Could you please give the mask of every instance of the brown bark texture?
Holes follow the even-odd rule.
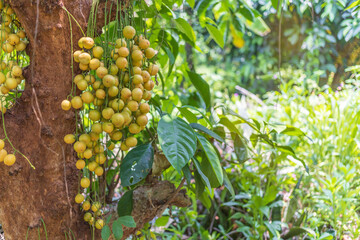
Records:
[[[91,238],[89,225],[82,220],[83,214],[73,200],[78,191],[79,173],[75,166],[76,159],[72,146],[64,144],[63,138],[66,134],[73,133],[75,129],[75,112],[71,110],[67,112],[63,111],[60,106],[61,101],[66,98],[71,90],[72,75],[71,64],[71,36],[68,15],[62,8],[64,5],[77,20],[85,31],[91,7],[92,0],[9,0],[10,5],[14,10],[26,32],[30,43],[27,49],[30,59],[30,65],[24,72],[26,84],[23,94],[14,107],[5,114],[5,120],[7,133],[14,146],[29,158],[37,169],[32,169],[23,157],[17,153],[17,161],[11,168],[1,164],[0,169],[0,221],[4,230],[6,240],[32,239],[39,239],[38,235],[45,239],[45,233],[50,240],[65,239],[65,234],[73,236],[78,240]],[[188,206],[190,202],[183,191],[177,191],[172,183],[165,182],[157,182],[134,190],[134,210],[132,214],[137,224],[137,229],[124,229],[124,237],[129,236],[163,210],[164,205]],[[80,30],[76,24],[72,22],[73,37],[75,50],[77,41],[82,35]],[[4,137],[4,133],[0,129],[0,137]],[[99,15],[104,10],[100,6]],[[95,239],[100,239],[98,232]],[[97,22],[101,23],[101,15]],[[5,148],[9,151],[9,144]]]

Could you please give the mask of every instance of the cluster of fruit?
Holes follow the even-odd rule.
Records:
[[[17,53],[24,51],[27,45],[26,35],[23,29],[22,31],[21,25],[14,12],[9,5],[3,5],[0,1],[0,6],[2,22],[0,28],[0,40],[3,52],[2,59],[7,61],[7,63],[1,61],[0,84],[0,90],[2,94],[8,94],[12,90],[17,88],[24,78],[21,65],[18,61],[12,61],[12,55],[17,55],[11,53],[15,52]],[[6,111],[6,107],[2,107],[1,111]]]
[[[152,63],[156,53],[154,49],[150,48],[150,42],[142,35],[135,36],[137,31],[131,26],[123,27],[122,36],[113,43],[105,44],[104,47],[97,46],[92,38],[84,37],[79,40],[78,45],[82,49],[74,52],[74,61],[78,63],[83,73],[75,76],[73,80],[78,89],[82,91],[80,96],[75,96],[70,100],[63,100],[61,104],[62,109],[66,111],[72,108],[81,110],[84,117],[89,119],[89,128],[84,127],[80,134],[69,134],[64,137],[64,141],[69,144],[73,144],[74,149],[78,155],[79,159],[76,163],[76,167],[82,171],[83,175],[80,182],[81,187],[86,189],[109,169],[114,162],[110,160],[109,151],[127,151],[138,144],[135,135],[144,129],[148,122],[147,114],[150,110],[150,105],[146,102],[151,99],[151,91],[155,85],[153,77],[157,75],[159,68],[156,64]],[[92,213],[87,212],[84,217],[85,221],[99,229],[103,228],[104,222],[101,218],[101,205],[99,201],[92,200],[88,190],[86,199],[80,192],[74,200],[80,204],[85,211],[92,209]]]

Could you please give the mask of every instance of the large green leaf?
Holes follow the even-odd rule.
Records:
[[[174,119],[168,116],[164,116],[159,122],[157,131],[158,129],[159,140],[161,147],[165,155],[173,167],[180,173],[182,169],[189,161],[193,156],[196,150],[197,143],[196,138],[194,131],[185,121],[178,117]]]
[[[174,20],[174,21],[176,25],[179,30],[180,31],[186,35],[191,42],[195,44],[196,40],[196,36],[193,29],[189,23],[185,19],[181,18],[178,18]]]
[[[223,183],[223,173],[219,158],[214,148],[208,140],[203,136],[199,134],[196,134],[196,136],[199,141],[201,146],[204,151],[206,156],[209,161],[211,168],[212,169],[214,174],[220,185],[224,184]]]
[[[240,135],[235,134],[234,144],[234,148],[236,156],[239,162],[240,163],[244,163],[247,159],[247,148],[243,141],[242,140],[239,136]]]
[[[313,237],[317,236],[316,235],[314,231],[308,228],[300,227],[294,227],[290,229],[288,233],[284,236],[284,239],[288,239],[292,238],[296,236],[299,236],[306,233],[307,234],[308,234]]]
[[[139,182],[145,178],[151,170],[154,158],[154,152],[151,144],[144,144],[140,145],[133,149],[126,155],[121,164],[120,171],[121,185],[125,187],[133,185]]]
[[[120,199],[118,203],[117,210],[119,216],[124,216],[131,215],[133,208],[133,190],[132,190],[125,192],[125,193]]]
[[[191,123],[190,126],[195,129],[199,130],[207,134],[212,137],[221,142],[224,142],[224,139],[214,132],[200,124],[196,123]]]
[[[195,165],[197,171],[195,171],[196,175],[198,173],[203,181],[206,185],[211,195],[212,193],[212,188],[208,178],[207,179],[206,175],[202,172],[200,163],[194,158],[193,157],[193,161]]]
[[[191,71],[187,71],[190,80],[195,87],[197,89],[205,103],[207,108],[209,108],[211,104],[211,99],[210,88],[208,84],[200,75],[196,73]]]
[[[111,234],[111,231],[109,226],[107,225],[105,225],[102,230],[101,233],[102,240],[108,240]]]
[[[217,44],[222,48],[224,47],[224,40],[223,33],[222,33],[218,30],[219,29],[213,26],[214,25],[206,24],[206,27],[210,35]]]
[[[122,216],[117,219],[119,223],[127,227],[134,228],[136,227],[136,223],[133,218],[132,216]]]
[[[123,229],[122,225],[119,221],[119,219],[118,219],[114,221],[112,227],[112,231],[114,236],[116,240],[121,240],[121,239],[123,235]]]

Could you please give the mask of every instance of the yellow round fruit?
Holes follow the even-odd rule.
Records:
[[[84,144],[88,144],[91,140],[90,135],[85,133],[81,135],[80,134],[79,141],[86,143]]]
[[[5,156],[3,162],[4,160],[4,164],[8,166],[11,166],[15,163],[16,159],[15,155],[13,154],[9,154]]]
[[[92,58],[94,59],[91,59],[89,63],[89,67],[91,70],[95,70],[100,67],[100,60],[96,58]]]
[[[116,86],[112,86],[108,89],[108,93],[110,97],[114,97],[118,95],[119,91],[119,90]]]
[[[123,34],[125,38],[130,39],[131,39],[135,36],[136,32],[137,31],[133,28],[135,27],[129,26],[125,26],[123,30]]]
[[[118,74],[119,70],[119,68],[115,65],[117,64],[112,64],[110,67],[110,74],[115,76],[116,75]]]
[[[0,74],[0,84],[3,84],[5,82],[6,78],[6,77],[1,71]]]
[[[127,44],[125,39],[117,39],[116,42],[116,48],[127,47]]]
[[[102,219],[98,219],[95,223],[95,227],[100,230],[104,227],[105,224],[103,220]]]
[[[82,53],[77,57],[79,58],[79,62],[85,65],[88,65],[90,63],[91,59],[91,57],[89,53],[84,52]]]
[[[89,159],[92,157],[92,149],[86,149],[83,154],[84,154],[84,158]],[[87,146],[92,143],[91,141]]]
[[[116,61],[116,66],[120,69],[124,69],[128,66],[128,62],[126,58],[122,57],[118,57]]]
[[[83,92],[81,95],[81,98],[84,103],[89,104],[93,102],[94,101],[94,97],[92,93],[88,91],[85,91],[87,92]]]
[[[103,153],[105,150],[103,146],[101,145],[96,145],[94,148],[95,153]]]
[[[15,80],[17,79],[11,78],[7,78],[5,82],[5,86],[10,90],[15,89],[18,85],[17,81]]]
[[[135,74],[132,79],[132,83],[135,85],[138,84],[142,84],[143,82],[143,77],[140,75],[139,74]]]
[[[101,80],[105,75],[109,74],[108,73],[108,69],[104,67],[100,66],[98,69],[97,67],[96,74]]]
[[[100,153],[96,155],[95,158],[95,162],[98,164],[104,164],[106,160],[106,157],[104,153]],[[95,169],[97,166],[94,168]]]
[[[132,52],[131,56],[134,61],[141,61],[143,58],[143,52],[142,54],[141,50],[136,50]]]
[[[78,141],[74,143],[74,150],[78,153],[83,153],[86,149],[86,144],[84,142]]]
[[[88,211],[91,207],[91,205],[89,201],[85,201],[82,205],[83,210]]]
[[[113,114],[111,118],[111,122],[117,127],[121,127],[123,125],[124,121],[124,119],[121,113],[117,113]]]
[[[88,84],[86,80],[81,80],[76,84],[79,90],[83,91],[87,89],[88,85]]]
[[[8,43],[9,43],[14,46],[20,42],[20,37],[18,35],[14,34],[9,34],[8,39],[7,38]]]
[[[0,150],[2,150],[4,148],[5,144],[4,140],[0,139]]]
[[[67,134],[66,136],[65,134],[64,141],[66,144],[73,144],[75,141],[76,140],[74,135],[72,134]]]
[[[128,109],[133,112],[136,112],[134,111],[138,110],[139,105],[137,101],[131,100],[130,100],[127,105]]]
[[[81,159],[77,161],[76,164],[76,168],[80,170],[84,168],[86,164],[84,160]]]
[[[84,200],[84,196],[81,194],[77,194],[75,197],[75,202],[79,204],[83,202]]]
[[[20,52],[26,49],[27,43],[23,41],[21,41],[16,45],[15,46],[15,50],[19,52]]]
[[[111,142],[109,146],[106,148],[111,151],[115,149],[115,143]]]
[[[150,111],[150,105],[147,103],[141,103],[140,107],[139,108],[141,112],[142,113],[146,114],[147,113]]]
[[[95,98],[93,102],[93,103],[95,106],[99,106],[103,105],[104,101],[104,99],[101,99]]]
[[[73,55],[74,57],[74,61],[78,63],[80,62],[79,57],[79,55],[83,53],[82,51],[78,50],[79,51],[75,51]]]
[[[22,30],[19,30],[17,33],[17,35],[21,38],[25,38],[26,37],[26,33]]]
[[[92,121],[96,121],[100,120],[101,116],[100,112],[97,110],[90,110],[89,113],[89,117]]]
[[[120,147],[122,151],[128,151],[130,148],[124,143],[126,142],[122,142]]]
[[[99,139],[100,135],[98,133],[90,132],[90,134],[89,134],[92,141],[97,141]]]
[[[136,119],[136,123],[140,126],[146,126],[148,122],[148,118],[147,118],[146,114],[145,114],[138,116]]]
[[[93,226],[94,224],[95,218],[94,217],[90,217],[92,218],[88,221],[89,223],[89,225]]]
[[[123,109],[124,105],[124,104],[123,100],[119,99],[117,99],[113,101],[111,107],[115,110],[113,111],[117,111],[117,112]]]
[[[113,132],[110,136],[111,140],[118,141],[122,138],[123,135],[121,131],[117,131]]]
[[[75,96],[71,101],[71,106],[75,109],[80,109],[83,105],[82,99],[78,96]]]
[[[103,80],[102,82],[104,86],[108,88],[114,85],[115,83],[115,77],[111,75],[108,74],[104,76],[102,80]]]
[[[85,37],[82,42],[84,48],[89,49],[91,49],[94,45],[95,44],[93,39],[90,37]]]
[[[149,81],[150,79],[150,75],[148,71],[144,70],[141,72],[142,79],[143,77],[143,82],[145,83]]]
[[[127,47],[121,47],[118,49],[118,53],[120,57],[124,57],[125,58],[129,55],[129,51]]]
[[[17,66],[13,66],[11,73],[12,73],[13,77],[20,77],[22,75],[22,71],[21,67]]]
[[[135,147],[137,144],[137,140],[136,138],[132,136],[133,137],[128,137],[125,141],[126,146],[130,147],[128,148]]]
[[[94,170],[96,171],[94,171],[97,176],[102,176],[104,172],[104,169],[100,166],[99,166]]]
[[[89,222],[91,220],[92,216],[93,215],[89,212],[88,212],[84,214],[84,221]]]
[[[93,84],[96,80],[95,76],[91,75],[87,75],[84,79],[88,82],[89,85]],[[100,80],[99,83],[101,83]]]
[[[89,171],[93,171],[98,167],[98,163],[94,161],[93,161],[89,163],[88,166]]]
[[[112,123],[108,122],[104,122],[102,126],[102,127],[105,132],[110,134],[114,129],[114,125]]]
[[[139,42],[139,47],[142,49],[147,49],[150,45],[150,44],[149,40],[145,39],[141,39]]]
[[[95,96],[99,99],[105,99],[106,96],[106,92],[102,89],[97,89],[95,93]]]
[[[5,149],[1,149],[0,152],[0,162],[3,162],[5,157],[7,156],[7,151]]]
[[[150,81],[149,81],[144,84],[144,88],[149,91],[150,91],[154,88],[155,84],[151,79]]]
[[[2,94],[6,94],[10,92],[10,88],[9,90],[5,85],[2,85],[1,88],[1,92]]]
[[[109,120],[114,114],[114,110],[111,108],[105,108],[102,112],[102,117],[103,115],[104,119]]]
[[[101,123],[94,123],[92,126],[92,130],[94,133],[98,133],[98,134],[102,133],[103,130],[102,127]]]
[[[153,76],[157,74],[159,70],[159,66],[155,64],[150,64],[148,69],[148,73],[149,72],[151,76]]]
[[[121,99],[125,100],[130,98],[132,93],[130,89],[126,88],[122,88],[121,93]]]
[[[79,81],[84,80],[84,78],[82,74],[79,74],[75,76],[73,81],[76,85]]]
[[[143,95],[143,91],[139,88],[134,88],[132,91],[132,99],[139,102],[141,101]]]
[[[147,48],[145,51],[145,55],[147,59],[152,59],[155,55],[156,53],[154,49],[152,48]]]
[[[83,177],[80,182],[81,187],[86,188],[88,188],[90,185],[90,181],[87,177]]]
[[[91,207],[91,210],[95,213],[100,210],[101,207],[101,203],[99,202],[94,202]]]
[[[133,134],[136,134],[140,132],[141,130],[140,126],[138,124],[134,123],[133,123],[131,124],[130,124],[129,128],[129,132]]]
[[[78,42],[79,47],[82,48],[84,47],[83,41],[85,40],[85,37],[83,37],[79,39]]]
[[[104,52],[103,48],[99,46],[95,46],[92,51],[93,52],[93,56],[96,58],[101,59]]]

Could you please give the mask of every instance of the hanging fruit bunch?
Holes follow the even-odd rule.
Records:
[[[23,90],[25,81],[22,70],[28,63],[27,57],[24,51],[27,45],[26,35],[16,15],[10,6],[0,1],[1,20],[0,33],[0,41],[2,50],[0,55],[1,59],[0,74],[1,110],[2,114],[16,102],[16,98],[20,97],[19,90]],[[10,166],[14,164],[16,160],[15,153],[17,151],[12,145],[6,135],[6,131],[4,126],[5,135],[5,139],[0,141],[0,162],[4,162],[5,165]],[[14,154],[8,154],[4,148],[5,146],[5,141],[8,141],[14,151]]]
[[[92,37],[83,37],[78,42],[80,49],[73,53],[74,61],[79,64],[82,73],[75,76],[73,81],[80,93],[62,101],[61,106],[66,112],[72,108],[78,110],[82,120],[79,121],[75,134],[69,134],[64,137],[64,141],[68,144],[72,144],[78,156],[76,167],[81,170],[80,187],[79,193],[75,198],[75,202],[82,205],[82,209],[86,212],[83,219],[91,225],[100,230],[104,225],[102,208],[104,203],[101,185],[110,169],[119,166],[125,153],[138,144],[137,134],[144,130],[148,122],[147,113],[151,110],[148,102],[152,96],[152,90],[155,85],[154,79],[160,69],[154,62],[155,50],[150,47],[150,43],[144,35],[137,35],[133,26],[120,27],[119,37],[110,41],[105,41],[98,45]]]

